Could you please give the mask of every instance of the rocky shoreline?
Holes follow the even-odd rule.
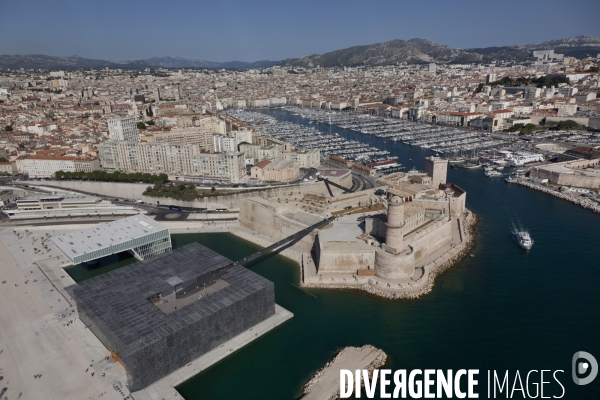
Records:
[[[512,179],[511,182],[543,192],[568,201],[590,210],[597,213],[600,213],[600,204],[596,203],[589,199],[585,199],[571,196],[565,193],[562,193],[545,186],[532,182],[526,181],[519,179]]]
[[[326,374],[334,374],[336,378],[339,378],[339,371],[330,371],[336,363],[336,369],[347,369],[354,370],[356,366],[352,364],[357,361],[355,356],[362,358],[364,353],[374,353],[374,358],[370,363],[364,366],[361,365],[359,369],[366,369],[369,373],[369,378],[372,378],[373,370],[378,369],[385,364],[387,357],[386,353],[378,349],[371,345],[367,345],[360,347],[345,347],[329,362],[324,367],[317,371],[304,387],[304,399],[321,384],[328,385]],[[338,399],[340,394],[339,387],[339,383],[335,388],[331,390],[327,397],[328,400]],[[319,388],[321,391],[325,388]],[[324,398],[320,396],[318,398]]]
[[[404,299],[408,300],[413,299],[417,299],[429,293],[433,290],[435,279],[455,264],[469,255],[471,251],[476,245],[476,231],[475,227],[478,221],[478,217],[473,213],[471,219],[465,225],[465,229],[466,237],[459,252],[449,258],[439,265],[431,267],[428,275],[426,284],[419,290],[412,292],[393,292],[379,289],[369,284],[362,285],[364,290],[380,297],[391,299]]]
[[[463,242],[436,260],[423,267],[424,271],[423,281],[409,283],[407,287],[399,288],[383,287],[379,286],[379,280],[374,282],[371,278],[367,281],[351,283],[317,284],[300,282],[301,287],[321,289],[356,290],[360,290],[378,297],[394,300],[406,300],[417,299],[429,293],[433,290],[436,277],[440,275],[459,261],[467,257],[476,244],[476,231],[475,227],[478,221],[478,217],[470,211],[468,217],[461,220],[464,224],[463,231],[465,237]],[[234,228],[231,233],[241,238],[263,247],[273,244],[269,240]],[[302,252],[288,248],[278,253],[297,263],[302,270]],[[387,283],[382,280],[383,285]]]
[[[476,231],[475,227],[478,221],[478,217],[470,211],[469,216],[462,220],[465,225],[463,230],[465,237],[463,242],[434,261],[424,266],[424,275],[419,281],[410,283],[401,288],[394,288],[382,279],[376,277],[372,277],[365,282],[324,284],[302,283],[303,287],[331,289],[346,290],[361,290],[378,297],[393,300],[406,300],[417,299],[431,292],[435,282],[435,278],[455,264],[470,254],[476,243]],[[378,285],[380,281],[388,287]]]

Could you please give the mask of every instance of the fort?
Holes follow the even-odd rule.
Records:
[[[588,159],[584,158],[559,162],[554,164],[548,164],[533,168],[530,173],[530,177],[540,180],[546,179],[551,183],[557,185],[581,187],[582,188],[596,189],[600,188],[600,151],[595,151],[595,157]]]
[[[379,179],[377,188],[350,193],[333,186],[329,187],[330,194],[305,192],[283,198],[246,198],[240,205],[239,226],[277,240],[282,239],[328,217],[335,217],[331,223],[312,231],[293,245],[300,254],[303,286],[333,288],[359,288],[381,296],[394,298],[417,297],[431,290],[434,277],[467,252],[472,235],[469,229],[475,219],[472,213],[465,208],[466,192],[456,185],[446,182],[447,160],[429,156],[426,160],[426,172],[397,172]]]

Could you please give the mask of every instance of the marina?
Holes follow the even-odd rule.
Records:
[[[228,110],[226,114],[239,120],[262,132],[264,134],[279,140],[290,142],[297,147],[305,149],[320,149],[322,156],[334,155],[353,161],[383,161],[388,160],[389,151],[379,149],[359,142],[355,140],[348,140],[341,137],[336,133],[325,133],[312,126],[308,127],[288,122],[282,122],[259,112],[240,110]]]
[[[492,165],[496,167],[511,166],[515,167],[544,161],[544,155],[537,153],[533,144],[494,137],[487,132],[459,127],[440,125],[433,125],[404,119],[376,116],[364,113],[348,112],[340,112],[292,107],[281,107],[283,111],[304,123],[277,120],[263,112],[247,110],[229,110],[224,113],[241,121],[269,136],[292,143],[298,147],[311,149],[319,148],[323,156],[335,155],[356,162],[380,162],[393,159],[385,145],[389,143],[400,143],[423,149],[437,156],[446,158],[452,165],[467,169],[485,167]],[[382,139],[383,146],[372,146],[358,140],[341,137],[339,130],[354,132],[364,136]]]
[[[432,125],[409,120],[385,117],[362,113],[350,112],[334,112],[330,111],[289,107],[287,110],[310,121],[328,125],[333,125],[365,134],[400,142],[413,146],[429,149],[433,152],[452,158],[456,158],[465,154],[493,148],[503,148],[511,145],[508,141],[492,138],[488,132],[478,131],[443,125]]]

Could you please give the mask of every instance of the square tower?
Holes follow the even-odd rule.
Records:
[[[432,179],[431,186],[436,189],[439,188],[440,184],[446,184],[447,174],[448,160],[437,157],[427,157],[425,160],[425,171]]]

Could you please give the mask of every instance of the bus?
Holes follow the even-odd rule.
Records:
[[[182,207],[178,206],[171,205],[170,207],[169,205],[169,209],[171,210],[178,211],[182,211]]]

